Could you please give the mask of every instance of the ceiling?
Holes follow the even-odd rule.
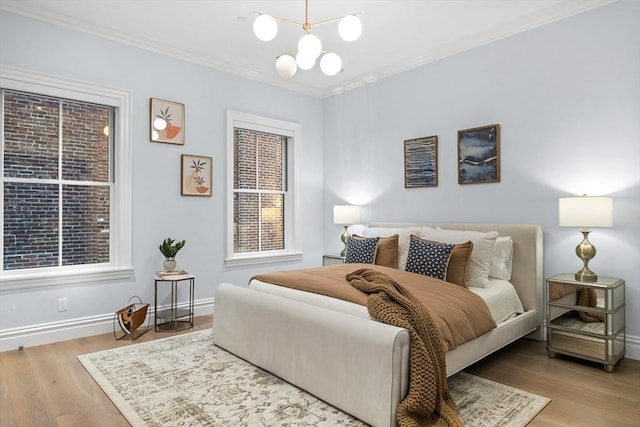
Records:
[[[305,0],[270,1],[207,0],[0,0],[0,9],[83,31],[278,86],[319,97],[327,96],[521,32],[606,4],[612,0],[308,0],[308,17],[314,34],[322,40],[324,48],[337,52],[343,59],[343,71],[334,77],[324,76],[317,65],[310,71],[299,70],[292,79],[283,79],[276,74],[274,64],[277,56],[296,49],[297,41],[304,33],[301,27],[280,22],[277,37],[269,42],[260,41],[253,35],[252,26],[256,11],[298,22],[304,22]],[[315,26],[314,23],[359,12],[363,27],[362,37],[355,42],[345,42],[338,37],[338,22]]]

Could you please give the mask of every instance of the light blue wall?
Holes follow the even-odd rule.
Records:
[[[225,268],[226,132],[226,109],[301,123],[303,139],[300,143],[300,159],[304,172],[301,177],[301,195],[304,262],[283,265],[289,268],[320,265],[322,252],[322,100],[302,95],[140,49],[0,11],[0,63],[46,73],[127,89],[133,92],[133,116],[134,159],[133,206],[135,282],[109,283],[0,292],[0,330],[108,314],[126,303],[131,295],[140,295],[144,301],[153,301],[153,272],[162,268],[162,257],[156,246],[167,236],[188,240],[177,258],[178,264],[196,274],[196,299],[213,298],[216,284],[224,281],[246,284],[250,276],[266,269],[282,269],[283,264],[256,268]],[[153,97],[184,103],[186,107],[186,142],[184,146],[149,142],[149,99]],[[180,197],[180,155],[184,153],[214,157],[214,180],[213,197]],[[58,297],[68,297],[68,312],[57,313]]]
[[[436,221],[540,223],[545,231],[545,277],[563,272],[576,272],[582,265],[573,250],[582,238],[578,229],[558,227],[557,198],[582,194],[614,196],[614,229],[594,229],[589,237],[599,252],[590,265],[597,274],[627,279],[627,332],[640,344],[640,280],[637,270],[640,260],[640,78],[640,1],[622,1],[502,40],[326,99],[324,105],[325,248],[333,252],[340,250],[340,227],[331,224],[331,205],[344,202],[367,205],[370,219],[378,221]],[[501,125],[501,183],[457,185],[457,130],[496,123]],[[403,179],[403,140],[432,135],[439,136],[439,187],[405,189]]]
[[[148,301],[154,296],[151,275],[162,263],[156,247],[166,235],[189,240],[178,259],[197,274],[196,299],[213,298],[215,285],[222,281],[241,283],[263,268],[229,270],[224,267],[225,175],[225,112],[227,108],[301,123],[304,137],[301,150],[304,262],[267,267],[273,269],[318,265],[322,251],[338,252],[340,227],[331,224],[331,206],[344,202],[367,205],[370,219],[382,221],[436,221],[529,222],[542,224],[545,232],[545,275],[576,271],[581,266],[572,251],[580,237],[578,230],[557,227],[557,197],[583,193],[609,195],[615,198],[615,228],[593,230],[591,239],[600,252],[591,264],[596,273],[627,278],[627,332],[640,344],[640,286],[634,269],[640,262],[640,39],[640,2],[622,1],[430,64],[324,100],[308,97],[146,51],[0,11],[0,63],[133,90],[134,98],[134,257],[137,275],[134,281],[0,293],[0,330],[108,314],[134,294]],[[456,175],[456,130],[495,123],[501,124],[502,183],[458,186]],[[403,189],[403,139],[439,135],[439,184],[438,188]],[[151,143],[148,139],[148,106],[151,96],[186,103],[188,140],[184,147]],[[213,198],[179,197],[179,154],[213,155],[215,185]],[[58,314],[56,299],[63,296],[69,297],[69,312]]]

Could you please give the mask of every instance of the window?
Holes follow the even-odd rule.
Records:
[[[228,171],[229,175],[228,224],[228,250],[227,265],[232,265],[282,261],[301,258],[299,239],[297,229],[298,220],[297,195],[297,152],[296,147],[300,139],[300,127],[296,124],[230,111],[228,115]]]
[[[0,288],[6,288],[124,278],[131,277],[131,152],[128,134],[129,93],[12,69],[0,67],[0,110],[1,172],[0,184],[3,194],[1,214],[2,233]]]

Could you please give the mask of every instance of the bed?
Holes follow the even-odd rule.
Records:
[[[408,392],[410,340],[406,330],[370,319],[365,306],[319,294],[275,285],[263,280],[252,279],[248,287],[220,283],[216,292],[213,334],[214,343],[254,364],[275,374],[373,426],[396,426],[396,407]],[[407,261],[407,245],[411,235],[429,238],[444,238],[447,231],[493,235],[511,241],[512,251],[509,258],[509,280],[490,278],[486,287],[468,287],[495,308],[490,311],[498,318],[496,328],[446,353],[447,376],[452,375],[521,337],[543,340],[542,230],[538,224],[495,224],[449,223],[433,224],[375,223],[355,231],[363,238],[398,235],[397,268],[403,269]],[[522,307],[498,311],[508,304],[491,302],[491,291],[496,283],[511,289]],[[474,240],[474,251],[482,247],[482,242]]]

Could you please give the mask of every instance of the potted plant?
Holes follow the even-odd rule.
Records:
[[[160,252],[164,255],[165,259],[164,264],[165,271],[174,271],[176,264],[175,257],[178,252],[187,242],[184,240],[176,242],[174,239],[167,237],[162,243],[159,247]]]

